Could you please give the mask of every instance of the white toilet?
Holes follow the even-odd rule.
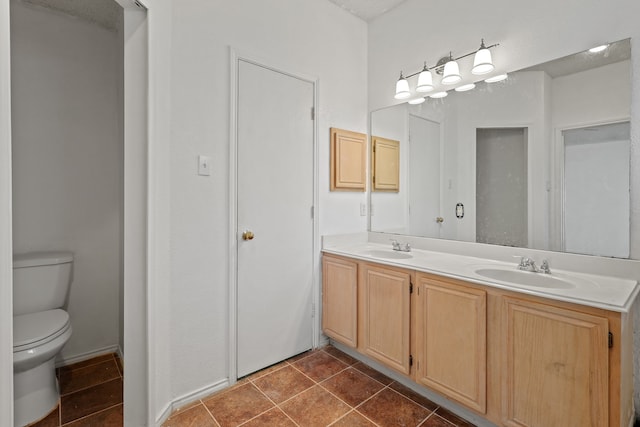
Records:
[[[72,279],[73,254],[68,252],[41,252],[16,255],[13,258],[13,324],[14,412],[14,427],[21,427],[38,420],[48,414],[58,404],[59,392],[55,371],[55,358],[69,339],[72,331],[68,313],[61,309],[65,304]]]

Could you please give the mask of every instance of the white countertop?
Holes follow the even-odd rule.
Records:
[[[336,239],[329,243],[323,241],[322,252],[393,266],[430,273],[506,290],[604,309],[619,312],[628,312],[636,298],[640,288],[637,280],[556,269],[551,264],[551,274],[522,272],[516,269],[518,260],[514,259],[512,263],[490,259],[414,248],[408,253],[392,251],[390,244],[356,241],[348,239]],[[568,287],[550,287],[537,285],[533,286],[508,281],[492,279],[476,273],[482,269],[497,270],[524,275],[547,276],[545,277],[522,277],[535,282],[537,279],[551,281],[557,280]],[[389,258],[396,256],[406,256],[401,259]]]

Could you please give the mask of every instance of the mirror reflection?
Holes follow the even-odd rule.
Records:
[[[475,90],[464,92],[451,91],[445,99],[430,99],[419,105],[401,104],[371,112],[371,136],[400,141],[399,192],[371,192],[370,197],[370,230],[375,231],[624,258],[629,257],[629,126],[631,89],[630,68],[630,41],[626,39],[609,45],[607,49],[599,53],[582,52],[509,74],[508,79],[497,83],[478,83]]]

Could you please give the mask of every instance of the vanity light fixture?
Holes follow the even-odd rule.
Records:
[[[451,52],[445,57],[440,59],[437,64],[432,67],[427,67],[426,62],[420,71],[404,76],[401,71],[400,77],[396,84],[395,99],[408,99],[411,95],[411,91],[409,87],[408,79],[418,75],[418,81],[415,91],[422,93],[433,91],[435,87],[433,80],[433,71],[442,76],[440,84],[447,85],[452,85],[461,81],[462,77],[460,73],[460,69],[457,61],[468,56],[474,55],[474,61],[472,71],[473,75],[481,75],[486,74],[494,70],[490,49],[500,45],[496,43],[492,45],[486,46],[482,38],[479,49],[454,58]],[[468,85],[463,85],[459,91],[469,90],[473,88]],[[446,91],[444,96],[439,92],[435,98],[446,96]]]
[[[442,98],[446,97],[448,94],[446,91],[443,91],[435,93],[431,95],[430,96],[430,97],[435,99]]]
[[[462,85],[460,86],[455,88],[455,91],[459,92],[463,92],[471,90],[475,88],[477,86],[473,83],[471,83],[469,84]]]
[[[494,66],[492,62],[492,57],[490,51],[486,47],[484,43],[484,39],[481,39],[481,44],[479,49],[476,53],[474,57],[474,64],[472,70],[472,74],[477,75],[483,75],[488,73],[494,70]]]
[[[408,101],[409,104],[414,105],[418,105],[423,103],[427,100],[423,97],[417,97],[419,98],[415,98]]]
[[[508,75],[505,73],[506,74],[502,74],[491,77],[484,80],[485,82],[489,83],[493,83],[501,81],[507,79]]]
[[[396,84],[396,88],[395,97],[397,99],[405,99],[409,97],[410,95],[409,85],[408,82],[401,72],[400,77]]]
[[[446,85],[451,85],[457,83],[462,80],[460,73],[458,64],[453,58],[451,52],[448,60],[445,65],[443,75],[441,82]]]
[[[604,44],[602,45],[596,46],[587,50],[591,53],[597,53],[601,52],[605,50],[609,47],[609,44]]]

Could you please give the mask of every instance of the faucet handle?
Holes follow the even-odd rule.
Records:
[[[513,255],[513,257],[518,258],[520,258],[520,261],[518,265],[518,269],[523,270],[528,269],[534,264],[533,260],[528,257],[519,255]]]
[[[400,248],[400,243],[395,239],[390,239],[392,246],[394,250],[399,250]]]
[[[548,260],[544,259],[542,262],[541,266],[539,267],[539,271],[540,271],[546,274],[550,274],[551,273],[549,265]]]

